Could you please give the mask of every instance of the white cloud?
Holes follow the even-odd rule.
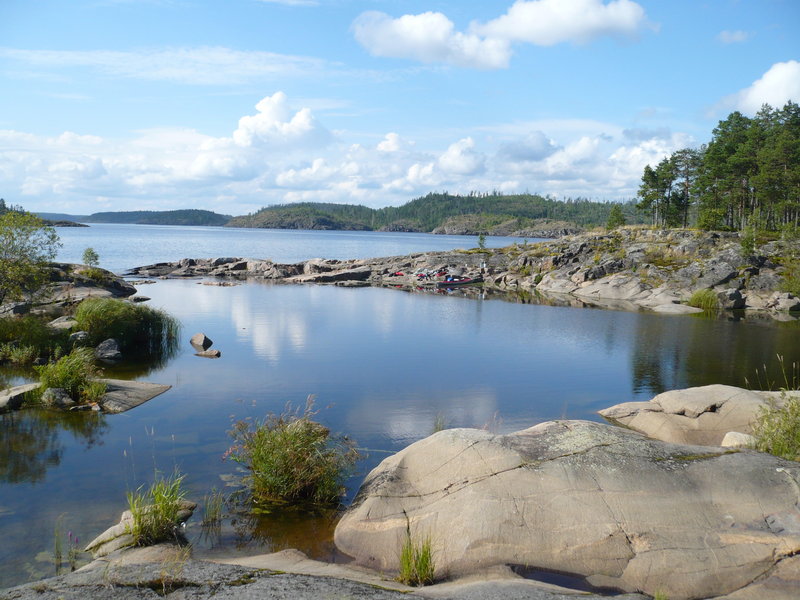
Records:
[[[724,99],[717,108],[733,108],[749,114],[755,114],[765,102],[776,108],[780,108],[789,101],[800,102],[800,62],[793,60],[785,62],[776,63],[760,78],[754,82],[748,87]]]
[[[746,41],[752,36],[749,32],[738,30],[733,31],[723,30],[715,37],[718,41],[724,44],[728,44],[741,43]]]
[[[601,0],[517,0],[505,14],[484,24],[473,22],[468,32],[457,32],[453,22],[443,13],[430,11],[418,14],[408,14],[395,18],[381,12],[369,11],[362,14],[354,21],[352,28],[356,40],[373,55],[378,56],[418,60],[425,63],[443,63],[481,69],[496,69],[508,67],[512,52],[511,43],[519,42],[548,46],[563,42],[585,43],[601,36],[634,37],[648,24],[643,7],[631,0],[614,0],[605,5]]]
[[[316,119],[308,108],[304,108],[292,115],[286,96],[283,92],[277,92],[272,96],[265,97],[256,106],[258,114],[245,116],[240,119],[238,128],[233,132],[233,141],[238,145],[244,147],[258,146],[263,147],[276,147],[284,149],[291,147],[326,144],[332,136]]]
[[[473,31],[488,37],[520,42],[526,42],[542,46],[548,46],[564,42],[585,43],[601,36],[624,37],[634,37],[646,26],[647,22],[644,9],[638,4],[629,0],[614,0],[606,4],[599,0],[517,0],[505,14],[483,25],[473,24]]]
[[[474,175],[483,172],[486,160],[484,155],[474,150],[475,144],[472,138],[468,137],[460,140],[450,145],[446,151],[440,156],[437,163],[440,169],[446,173],[460,175]]]
[[[177,48],[135,51],[116,51],[98,50],[88,51],[0,49],[0,57],[24,63],[30,67],[55,68],[91,68],[111,76],[150,80],[163,80],[186,84],[207,85],[223,85],[295,75],[320,74],[331,67],[326,61],[312,58],[257,51],[240,51],[222,47],[200,47],[196,48]]]
[[[372,144],[351,143],[345,131],[334,137],[309,109],[294,109],[285,94],[278,92],[259,101],[256,110],[233,123],[229,136],[213,136],[191,129],[164,128],[138,131],[131,140],[115,140],[68,132],[47,138],[23,132],[0,131],[0,173],[6,199],[32,210],[71,209],[71,213],[123,208],[127,205],[158,210],[212,205],[213,209],[231,214],[251,213],[268,202],[324,201],[375,206],[398,205],[436,189],[462,193],[495,189],[510,193],[526,191],[565,196],[620,199],[634,196],[645,164],[654,164],[669,153],[692,143],[685,135],[661,129],[629,130],[605,122],[557,120],[502,124],[418,149],[419,142],[391,131]]]
[[[490,69],[507,67],[511,52],[507,42],[495,39],[484,39],[476,35],[457,32],[453,23],[443,13],[427,12],[415,15],[405,15],[395,19],[385,13],[369,11],[362,14],[353,22],[352,29],[357,41],[375,56],[412,59],[427,63],[440,62],[467,67]]]

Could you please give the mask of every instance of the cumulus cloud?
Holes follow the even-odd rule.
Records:
[[[233,132],[233,141],[241,147],[260,146],[264,147],[275,146],[282,148],[323,144],[330,140],[331,135],[316,119],[308,108],[304,108],[293,114],[284,92],[278,92],[271,96],[265,97],[256,106],[257,114],[245,116],[240,119],[238,128]]]
[[[369,11],[362,14],[353,22],[352,29],[356,40],[372,54],[376,56],[396,58],[409,58],[426,63],[441,62],[460,66],[487,69],[503,68],[508,66],[511,52],[509,44],[503,40],[482,38],[474,34],[467,34],[455,31],[455,25],[443,13],[429,12],[395,18],[379,11]]]
[[[473,175],[483,171],[486,159],[484,155],[474,150],[475,144],[472,138],[468,137],[451,144],[445,152],[438,158],[438,166],[446,173],[461,175]]]
[[[716,40],[724,44],[728,44],[741,43],[746,41],[752,36],[749,32],[738,30],[733,31],[723,30],[716,36]]]
[[[644,9],[638,4],[629,0],[614,0],[605,5],[601,0],[517,0],[504,15],[485,24],[472,26],[475,32],[492,38],[531,43],[542,46],[549,46],[564,42],[585,43],[602,36],[623,37],[634,37],[646,26],[647,22]]]
[[[418,14],[409,14],[396,18],[378,11],[369,11],[362,14],[353,22],[352,30],[357,41],[374,56],[412,59],[427,63],[443,63],[481,69],[496,69],[508,67],[512,52],[511,43],[519,42],[548,46],[564,42],[585,43],[602,36],[623,37],[634,37],[648,24],[643,7],[631,0],[613,0],[606,5],[600,0],[517,0],[505,14],[484,24],[473,22],[467,32],[457,31],[453,22],[443,13],[430,11]]]
[[[776,108],[781,107],[789,101],[800,102],[800,62],[793,60],[773,64],[763,76],[754,82],[748,87],[724,99],[720,104],[719,108],[733,108],[749,114],[755,114],[763,104],[767,103]]]
[[[255,211],[266,202],[324,201],[382,206],[402,204],[419,195],[442,189],[463,193],[495,189],[510,193],[528,190],[545,194],[621,199],[634,196],[645,164],[654,164],[674,150],[691,145],[692,139],[657,128],[646,130],[623,129],[612,124],[590,121],[542,121],[525,124],[514,123],[419,148],[420,143],[390,131],[376,142],[363,145],[342,139],[346,132],[333,136],[309,109],[294,108],[285,94],[278,92],[262,99],[255,110],[232,124],[230,134],[216,137],[191,129],[154,129],[138,131],[132,140],[114,140],[68,132],[50,138],[16,131],[0,131],[0,178],[4,181],[7,199],[33,210],[71,209],[75,212],[115,209],[132,202],[142,208],[162,209],[213,204],[212,208],[234,215]],[[166,204],[164,198],[174,198],[173,204]]]
[[[523,138],[503,143],[499,149],[498,156],[502,159],[514,162],[537,161],[544,159],[554,153],[557,149],[556,144],[541,131],[533,131]]]

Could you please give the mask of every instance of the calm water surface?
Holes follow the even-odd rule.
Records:
[[[349,500],[368,471],[388,454],[430,434],[439,414],[450,427],[485,427],[505,433],[560,417],[597,420],[596,411],[617,402],[648,399],[662,390],[714,383],[740,384],[779,352],[789,361],[800,360],[799,323],[768,323],[556,307],[384,289],[256,284],[214,288],[191,281],[161,281],[138,288],[151,302],[177,316],[183,324],[180,352],[165,365],[106,371],[109,376],[128,377],[173,385],[171,391],[123,415],[59,414],[30,410],[0,417],[0,588],[53,573],[54,528],[76,533],[83,544],[117,520],[125,505],[125,492],[151,481],[155,470],[185,472],[189,496],[199,502],[212,487],[222,488],[237,466],[220,458],[231,443],[226,433],[234,420],[280,412],[288,401],[301,406],[309,394],[315,394],[321,422],[356,439],[367,455],[347,485]],[[296,546],[319,558],[332,558],[331,530],[335,520],[329,515],[286,513],[226,519],[220,532],[201,532],[199,508],[186,529],[199,554],[257,553]],[[199,330],[211,337],[223,358],[212,360],[195,357],[187,339]],[[6,372],[8,381],[21,380]]]
[[[276,262],[292,263],[314,258],[340,259],[382,257],[408,254],[414,252],[477,247],[477,237],[387,232],[282,230],[213,227],[197,227],[109,224],[92,224],[87,228],[59,228],[58,233],[64,246],[57,257],[59,261],[81,263],[84,249],[92,246],[100,255],[100,266],[117,273],[139,266],[184,258],[200,258],[225,256],[270,259]],[[487,236],[486,247],[501,247],[525,240],[520,238]]]

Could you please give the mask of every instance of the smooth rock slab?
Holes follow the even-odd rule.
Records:
[[[396,571],[402,541],[409,526],[413,536],[431,537],[438,573],[460,574],[499,564],[515,564],[584,576],[592,584],[648,593],[664,592],[670,599],[715,597],[745,588],[800,550],[800,465],[761,453],[662,443],[623,428],[582,421],[547,422],[509,435],[496,435],[480,430],[455,429],[439,432],[382,461],[369,475],[335,530],[336,546],[365,566]],[[792,568],[787,580],[799,590],[800,570]],[[796,598],[785,594],[774,598]]]
[[[599,414],[610,421],[629,427],[656,439],[668,442],[720,446],[727,432],[751,433],[753,424],[760,410],[771,402],[781,405],[782,395],[776,392],[759,392],[726,385],[710,385],[680,390],[672,390],[658,395],[648,402],[634,402],[624,403],[599,411]]]
[[[111,379],[99,379],[107,385],[107,393],[98,401],[104,412],[115,414],[124,412],[142,404],[154,398],[170,389],[171,385],[134,381]]]
[[[30,392],[38,388],[40,384],[38,383],[31,383],[14,387],[1,391],[0,392],[0,413],[12,410],[16,410],[20,408],[25,400],[25,396]]]

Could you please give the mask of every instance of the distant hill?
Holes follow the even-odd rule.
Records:
[[[89,216],[85,215],[74,215],[62,213],[57,213],[37,212],[36,215],[45,220],[56,222],[80,222],[85,220]]]
[[[91,223],[149,224],[158,225],[209,226],[217,226],[224,225],[232,218],[228,215],[222,215],[211,211],[195,209],[182,209],[184,210],[160,211],[132,211],[110,212],[100,212],[81,218],[82,222]]]
[[[585,227],[605,225],[613,203],[578,199],[561,201],[531,194],[504,195],[500,194],[484,194],[456,195],[445,193],[431,193],[400,206],[374,209],[358,205],[315,203],[301,203],[266,207],[253,214],[233,218],[227,225],[233,227],[245,227],[295,229],[323,229],[440,232],[447,229],[455,218],[464,223],[471,223],[475,229],[467,234],[483,233],[505,235],[511,220],[521,229],[536,229],[539,222],[561,221],[566,225]],[[637,212],[634,200],[620,204],[628,224],[642,223],[642,216]]]

